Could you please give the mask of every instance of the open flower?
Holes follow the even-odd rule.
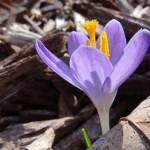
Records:
[[[113,19],[114,20],[109,21],[104,28],[104,30],[96,41],[95,37],[95,33],[97,24],[97,20],[87,21],[84,25],[83,23],[83,28],[88,32],[89,38],[85,35],[77,32],[73,32],[69,35],[68,42],[68,50],[70,57],[70,61],[69,66],[66,64],[47,49],[40,41],[36,40],[36,48],[37,52],[43,61],[55,72],[63,78],[70,83],[83,91],[87,94],[94,104],[97,110],[100,117],[101,126],[103,135],[109,130],[109,110],[116,95],[117,91],[119,87],[136,69],[139,65],[143,59],[149,47],[150,41],[150,34],[148,30],[144,29],[139,30],[131,39],[127,45],[124,31],[121,25],[118,21]]]

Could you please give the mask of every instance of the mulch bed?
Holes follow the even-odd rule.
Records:
[[[47,67],[40,59],[36,53],[34,43],[35,39],[39,39],[58,57],[67,63],[69,61],[67,49],[67,39],[70,32],[75,30],[79,32],[82,21],[89,19],[97,19],[100,25],[97,29],[101,30],[104,25],[110,20],[114,18],[120,21],[124,27],[127,40],[131,38],[135,32],[142,28],[150,29],[150,2],[145,0],[101,0],[103,1],[93,0],[89,1],[85,0],[80,0],[76,1],[70,0],[9,0],[1,0],[0,7],[0,149],[5,150],[20,149],[25,150],[44,150],[48,149],[61,150],[81,150],[86,149],[84,140],[81,134],[81,128],[85,127],[91,139],[92,143],[96,141],[90,149],[116,149],[117,146],[121,150],[123,145],[125,149],[146,148],[150,147],[150,138],[148,133],[149,119],[149,99],[145,100],[141,105],[140,103],[150,95],[150,50],[147,54],[142,63],[130,78],[120,87],[115,100],[110,110],[110,121],[111,127],[115,126],[112,130],[105,135],[100,137],[101,133],[98,116],[96,110],[90,100],[83,92],[69,84]],[[132,144],[126,138],[133,133],[131,140],[136,142]],[[117,134],[113,144],[108,142]],[[120,120],[120,123],[118,124],[120,118],[129,115],[129,117]],[[133,110],[136,108],[138,111],[136,115]],[[143,145],[136,147],[139,143]],[[141,140],[140,135],[144,136]],[[99,31],[96,32],[98,37]],[[123,135],[122,128],[124,129]],[[122,145],[118,145],[122,142]]]

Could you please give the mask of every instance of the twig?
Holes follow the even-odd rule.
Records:
[[[29,22],[37,32],[41,35],[43,34],[43,30],[30,18],[26,15],[23,16],[25,20]]]

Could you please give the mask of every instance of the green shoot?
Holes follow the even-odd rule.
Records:
[[[84,127],[83,129],[82,127],[81,132],[83,137],[85,141],[86,147],[88,148],[92,146],[90,145],[92,145],[88,135]]]

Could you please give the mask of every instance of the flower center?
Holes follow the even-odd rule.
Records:
[[[107,57],[109,58],[110,57],[109,48],[108,42],[107,33],[106,32],[102,32],[100,36],[100,49],[106,56]]]
[[[90,40],[88,40],[86,41],[86,45],[89,46],[90,46],[90,41],[91,41],[93,47],[96,47],[96,40],[95,35],[96,29],[98,22],[97,20],[90,20],[92,21],[87,20],[82,26],[87,32],[89,36]],[[107,34],[106,32],[102,32],[100,36],[100,49],[106,56],[107,57],[109,58],[110,56],[109,50],[109,46],[108,41]]]
[[[90,40],[86,40],[86,45],[89,46],[90,46]]]
[[[93,47],[96,47],[96,42],[95,35],[96,29],[98,22],[95,20],[90,20],[92,21],[87,20],[82,26],[87,32],[91,41]],[[88,43],[89,45],[89,42]]]

